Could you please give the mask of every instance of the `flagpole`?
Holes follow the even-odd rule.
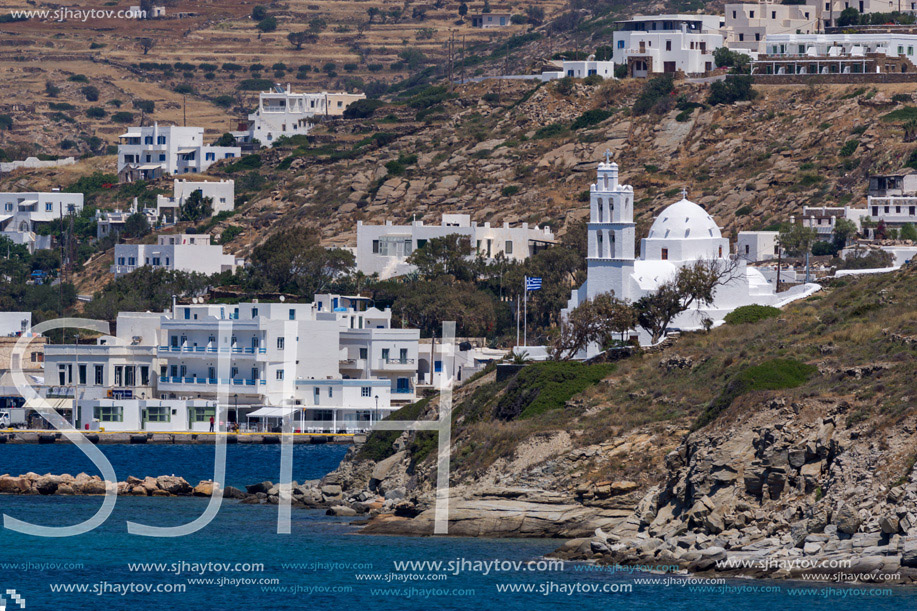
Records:
[[[521,306],[517,298],[516,300],[517,309],[516,316],[516,341],[515,345],[518,347],[520,344],[520,312]]]
[[[527,296],[528,290],[527,281],[527,277],[524,277],[524,306],[523,329],[523,345],[527,348]]]

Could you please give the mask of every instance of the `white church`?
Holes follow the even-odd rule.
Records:
[[[715,290],[713,303],[695,306],[676,317],[670,328],[684,330],[701,329],[706,318],[716,323],[737,307],[753,304],[778,306],[792,300],[808,294],[805,289],[776,295],[774,288],[757,269],[747,267],[745,259],[731,260],[729,243],[714,220],[703,208],[687,199],[684,192],[682,199],[664,209],[654,222],[647,237],[641,240],[640,257],[635,259],[634,192],[632,186],[619,184],[618,165],[610,162],[607,152],[605,162],[598,165],[597,180],[590,188],[590,219],[588,225],[587,281],[573,292],[562,317],[582,303],[599,295],[611,292],[619,299],[632,302],[656,291],[660,285],[676,276],[678,269],[692,264],[698,260],[714,260],[722,262],[724,269],[730,264],[735,266],[727,281]],[[648,343],[649,337],[644,331],[638,330],[641,343]]]

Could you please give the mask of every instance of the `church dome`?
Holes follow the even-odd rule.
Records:
[[[703,208],[684,198],[679,201],[665,208],[653,223],[648,235],[649,239],[718,239],[722,238],[721,230],[712,217]]]

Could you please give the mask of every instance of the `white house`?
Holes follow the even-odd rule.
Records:
[[[815,230],[819,238],[824,241],[830,240],[833,235],[837,219],[844,219],[852,221],[856,226],[858,230],[862,230],[862,221],[868,214],[866,209],[857,209],[846,206],[842,207],[814,207],[804,206],[802,217],[802,226]],[[795,222],[795,218],[791,217],[791,222]]]
[[[216,416],[216,402],[204,400],[179,400],[108,398],[100,399],[79,399],[75,425],[80,429],[92,431],[119,432],[209,432],[210,418]]]
[[[183,174],[204,172],[215,162],[220,159],[240,157],[241,148],[236,146],[223,147],[206,144],[204,140],[204,128],[196,127],[162,126],[155,124],[151,126],[133,127],[119,136],[117,168],[120,182],[129,182],[135,178],[153,177],[163,174]]]
[[[917,170],[908,168],[897,172],[887,174],[870,176],[866,214],[875,222],[883,221],[887,227],[899,229],[906,224],[917,226]]]
[[[461,384],[493,362],[502,360],[510,351],[487,347],[485,338],[456,338],[453,350],[446,355],[442,342],[423,338],[420,343],[418,377],[419,383],[426,387],[439,388],[443,376],[447,375],[456,384]],[[447,371],[446,366],[452,362],[452,371]]]
[[[222,212],[228,212],[234,210],[234,181],[229,179],[216,181],[190,181],[175,179],[173,183],[173,196],[157,195],[157,201],[156,216],[160,218],[169,218],[175,220],[178,216],[178,211],[188,197],[195,191],[200,191],[203,198],[212,198],[212,217]]]
[[[499,13],[491,12],[472,15],[471,16],[472,27],[481,28],[505,27],[511,25],[512,13]]]
[[[630,77],[649,77],[661,74],[700,74],[715,69],[713,52],[725,43],[722,32],[725,22],[723,17],[712,15],[673,14],[673,15],[638,16],[626,21],[617,22],[619,29],[613,33],[614,64],[627,66]]]
[[[0,227],[3,235],[15,243],[27,246],[32,251],[51,248],[51,236],[38,235],[36,231],[39,226],[57,222],[58,223],[71,214],[80,214],[84,205],[84,195],[80,193],[66,193],[59,190],[48,192],[0,192]]]
[[[744,259],[749,262],[758,262],[773,259],[778,256],[778,242],[779,232],[775,231],[742,231],[738,233],[736,247],[736,255]]]
[[[760,273],[740,258],[730,261],[730,247],[713,218],[702,208],[685,197],[663,210],[655,220],[646,238],[642,239],[639,258],[635,258],[634,192],[632,186],[619,184],[617,164],[609,162],[606,153],[606,162],[598,164],[597,181],[590,188],[590,219],[588,226],[587,281],[573,292],[563,315],[579,305],[601,294],[612,292],[618,299],[633,302],[656,291],[661,284],[675,277],[679,269],[701,260],[713,261],[732,270],[726,282],[716,289],[713,303],[698,306],[679,315],[673,322],[673,327],[684,329],[701,329],[705,320],[719,321],[736,307],[751,304],[771,305],[777,302],[774,286],[768,283]],[[641,342],[649,339],[641,334]]]
[[[211,243],[211,236],[207,234],[166,234],[158,236],[156,244],[116,244],[114,256],[115,262],[110,271],[117,277],[129,273],[143,266],[188,272],[193,272],[210,275],[224,271],[231,271],[243,263],[231,254],[223,254],[223,246]]]
[[[542,81],[554,80],[566,77],[583,78],[593,75],[597,75],[607,80],[615,79],[615,64],[613,60],[601,61],[596,61],[594,55],[584,60],[565,60],[558,62],[554,62],[556,70],[547,70],[542,72],[541,77]]]
[[[364,93],[354,94],[342,92],[293,93],[288,83],[286,90],[278,85],[275,91],[260,93],[258,109],[248,117],[250,125],[245,141],[258,140],[262,146],[271,147],[276,139],[283,136],[306,135],[312,130],[315,116],[340,116],[352,102],[366,98]]]
[[[527,222],[518,227],[512,227],[507,223],[494,228],[488,222],[481,225],[472,222],[469,214],[443,214],[440,225],[426,225],[421,221],[414,221],[409,225],[395,225],[389,220],[383,225],[366,225],[360,220],[357,224],[356,264],[358,270],[368,275],[376,273],[383,279],[410,273],[416,269],[406,261],[413,251],[424,246],[428,240],[456,234],[470,238],[472,249],[490,259],[500,254],[510,260],[519,261],[524,260],[554,243],[554,236],[549,227],[529,227]]]
[[[781,34],[801,34],[816,33],[820,30],[821,0],[813,0],[808,4],[784,4],[777,0],[729,4],[725,6],[725,26],[724,30],[726,46],[732,49],[741,49],[753,52],[764,52],[764,42],[771,36]]]

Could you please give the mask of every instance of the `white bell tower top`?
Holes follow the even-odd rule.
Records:
[[[605,152],[605,161],[598,164],[596,182],[590,186],[589,258],[617,260],[632,260],[634,256],[633,187],[619,183],[619,166],[610,160],[610,151]]]

